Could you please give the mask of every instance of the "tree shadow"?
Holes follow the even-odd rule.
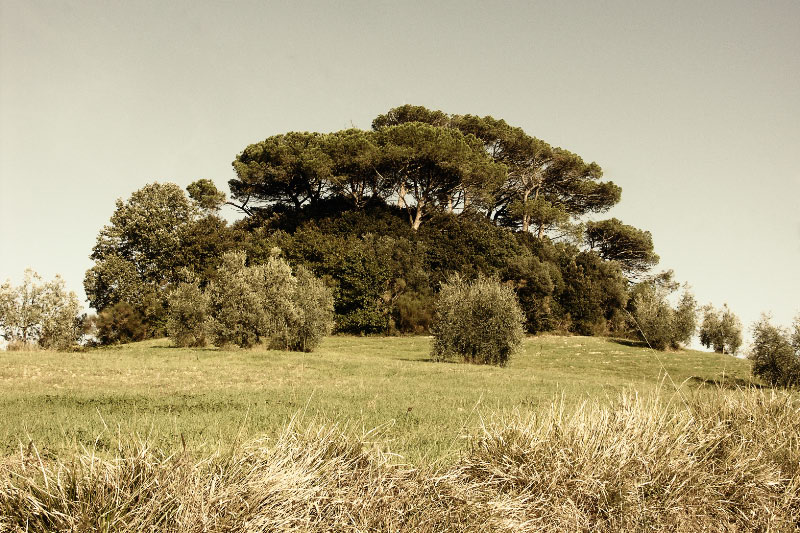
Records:
[[[647,348],[649,347],[647,343],[643,341],[639,340],[628,339],[620,338],[608,338],[609,341],[617,344],[629,347],[638,348]]]
[[[764,385],[741,378],[731,377],[726,377],[720,380],[703,378],[698,376],[693,376],[688,378],[687,382],[698,387],[707,386],[731,390],[746,389],[750,388],[757,389],[762,389],[769,388]]]

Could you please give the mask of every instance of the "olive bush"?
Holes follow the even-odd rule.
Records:
[[[789,387],[800,385],[800,315],[795,319],[792,333],[782,328],[774,326],[770,323],[769,317],[765,315],[753,326],[753,343],[749,356],[752,361],[752,369],[753,375],[759,377],[774,386]]]
[[[644,341],[653,349],[664,350],[668,348],[677,349],[690,341],[696,329],[697,308],[695,299],[688,290],[684,292],[675,308],[671,306],[667,299],[667,290],[662,287],[647,283],[638,288],[633,300],[633,328]]]
[[[183,347],[198,347],[207,345],[206,334],[206,323],[208,316],[210,300],[208,294],[201,290],[196,279],[181,284],[173,291],[168,300],[169,310],[168,309],[167,328],[168,334],[176,346]]]
[[[494,279],[480,277],[471,283],[458,276],[454,276],[442,285],[436,303],[436,314],[432,330],[434,339],[432,356],[437,360],[459,357],[470,363],[505,365],[511,356],[520,346],[524,337],[523,325],[525,318],[513,290]]]
[[[205,332],[215,345],[236,345],[247,348],[261,343],[276,349],[310,351],[333,329],[333,299],[329,289],[308,271],[300,268],[295,276],[289,264],[279,256],[279,250],[275,250],[264,264],[247,266],[244,252],[230,252],[224,255],[216,280],[211,282],[206,290],[207,303],[198,303],[197,308],[207,305],[208,317],[205,321]]]
[[[742,343],[742,328],[741,323],[736,315],[731,312],[726,304],[721,311],[715,310],[712,305],[708,305],[703,308],[704,315],[699,334],[701,344],[708,348],[713,346],[714,352],[723,353],[735,354],[738,350]]]

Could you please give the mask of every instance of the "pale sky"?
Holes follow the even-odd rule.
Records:
[[[226,192],[233,158],[248,144],[291,130],[328,132],[352,126],[368,129],[373,117],[405,102],[454,113],[492,115],[603,166],[605,177],[623,187],[622,202],[605,215],[652,232],[661,269],[673,268],[679,281],[688,281],[700,303],[729,304],[748,328],[764,310],[772,313],[776,322],[787,326],[800,307],[800,1],[527,2],[252,2],[32,1],[0,0],[0,280],[19,280],[27,266],[50,278],[59,272],[83,300],[82,282],[96,236],[113,212],[114,201],[153,181],[171,181],[184,186],[199,178],[211,178]]]

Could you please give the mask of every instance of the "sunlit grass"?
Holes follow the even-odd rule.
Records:
[[[176,349],[166,339],[77,353],[0,352],[0,455],[12,455],[33,441],[45,457],[90,447],[101,452],[112,449],[118,435],[141,435],[157,447],[169,450],[184,447],[199,455],[282,429],[292,417],[311,423],[343,423],[366,430],[379,427],[387,446],[413,463],[455,459],[466,447],[464,436],[489,418],[505,412],[535,413],[549,407],[554,399],[573,406],[590,399],[608,403],[627,388],[644,394],[658,388],[665,396],[675,395],[675,385],[686,395],[718,393],[717,384],[729,387],[749,382],[749,362],[727,356],[697,352],[657,353],[641,347],[598,338],[576,337],[532,337],[506,368],[430,362],[430,338],[336,337],[328,338],[313,354],[258,350]]]

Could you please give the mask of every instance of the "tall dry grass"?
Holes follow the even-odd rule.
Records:
[[[300,429],[291,425],[274,441],[262,440],[200,460],[191,460],[188,454],[166,456],[138,441],[119,449],[116,457],[107,461],[88,453],[67,462],[40,458],[34,445],[7,460],[0,473],[0,531],[157,531],[172,532],[341,531],[429,532],[464,531],[795,531],[800,525],[800,406],[793,396],[753,391],[720,392],[715,396],[699,396],[675,407],[663,399],[625,395],[612,407],[589,405],[567,411],[557,402],[547,414],[505,417],[486,423],[466,454],[451,467],[404,466],[374,442],[374,436],[356,436],[336,426]]]

